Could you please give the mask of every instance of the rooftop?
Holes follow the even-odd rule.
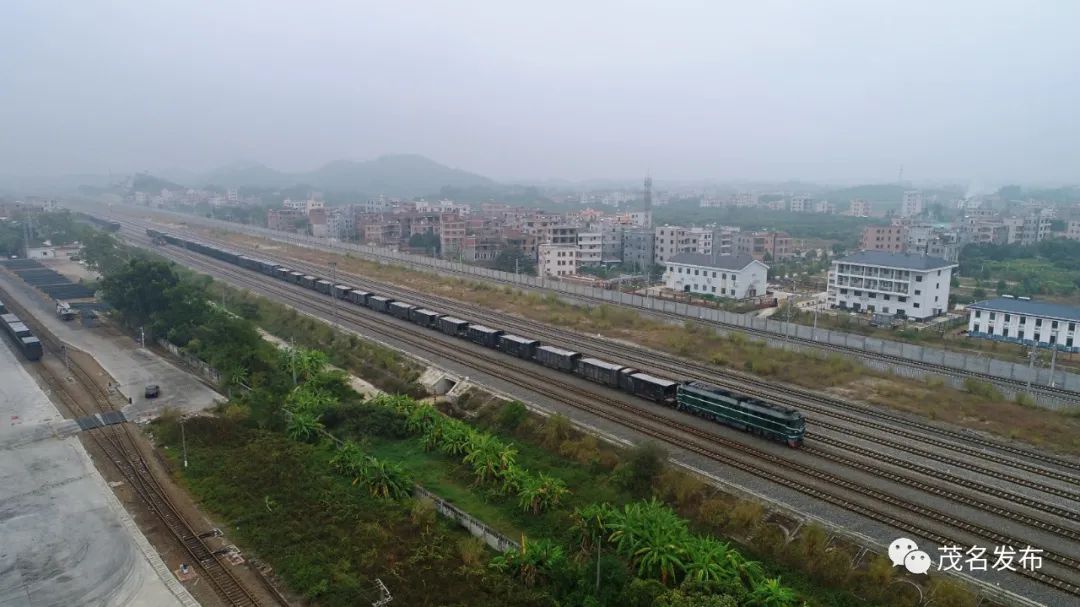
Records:
[[[1007,312],[1040,317],[1053,318],[1071,321],[1080,321],[1080,307],[1076,307],[1052,303],[1012,298],[1001,297],[994,299],[976,302],[967,306],[967,309],[976,309]]]
[[[705,267],[730,270],[741,270],[755,261],[755,259],[749,255],[744,254],[736,255],[727,255],[715,256],[696,253],[679,253],[670,259],[668,263]]]
[[[915,270],[930,270],[943,268],[956,267],[957,263],[938,258],[925,255],[872,250],[865,250],[835,261],[843,263],[863,264]]]

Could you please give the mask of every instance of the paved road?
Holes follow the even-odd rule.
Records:
[[[175,580],[146,541],[93,464],[83,446],[70,432],[71,428],[20,363],[4,336],[0,345],[0,607],[103,606],[169,607],[195,603]],[[185,598],[183,603],[174,590]]]

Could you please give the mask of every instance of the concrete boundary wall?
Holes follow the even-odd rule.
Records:
[[[491,528],[482,521],[473,516],[444,499],[419,485],[414,485],[414,497],[430,499],[434,504],[436,511],[440,514],[456,522],[469,531],[470,534],[481,539],[493,549],[501,553],[511,550],[520,550],[520,543],[510,539]]]
[[[400,252],[381,247],[337,242],[247,225],[209,219],[176,212],[155,209],[156,212],[172,216],[179,220],[270,239],[313,249],[332,250],[368,260],[427,271],[440,270],[526,287],[553,291],[561,295],[586,298],[676,316],[683,320],[699,320],[712,323],[718,331],[724,333],[733,328],[747,328],[772,333],[781,338],[792,336],[822,344],[857,349],[925,364],[946,366],[957,370],[988,374],[1007,380],[1032,383],[1033,389],[1050,385],[1080,393],[1080,374],[1057,370],[1051,375],[1048,369],[976,355],[824,329],[812,329],[806,334],[807,327],[754,317],[662,299],[608,290],[541,277],[527,276]],[[918,369],[874,359],[860,359],[861,364],[910,377],[936,376],[932,369]],[[1038,404],[1052,408],[1077,407],[1077,401],[1043,396],[1037,399]],[[1001,386],[1007,394],[1017,392],[1012,386]],[[954,384],[964,382],[954,377],[948,379]],[[774,338],[765,338],[772,345]]]

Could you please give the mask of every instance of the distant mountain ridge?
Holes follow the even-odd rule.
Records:
[[[487,187],[497,185],[495,181],[477,174],[443,165],[420,155],[404,154],[383,156],[367,161],[336,160],[310,172],[285,173],[258,163],[239,163],[214,170],[193,180],[191,186],[283,188],[301,184],[329,192],[354,192],[369,195],[385,194],[389,196],[412,197],[437,193],[444,187],[458,188]]]

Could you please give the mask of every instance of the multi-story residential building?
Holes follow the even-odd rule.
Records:
[[[871,206],[870,202],[864,199],[852,199],[849,206],[848,215],[858,217],[869,217],[871,214]]]
[[[962,243],[987,244],[1008,244],[1011,230],[1010,226],[1006,225],[1002,220],[985,219],[978,217],[965,217],[960,224],[960,239]]]
[[[1068,222],[1066,230],[1062,237],[1074,240],[1080,240],[1080,221],[1076,220],[1072,220]]]
[[[914,217],[922,214],[924,207],[924,203],[923,192],[916,190],[909,190],[904,192],[901,205],[900,213],[901,217]]]
[[[827,200],[819,200],[814,202],[813,206],[813,210],[815,213],[830,214],[834,214],[836,211],[835,205]]]
[[[793,253],[791,237],[785,232],[739,232],[733,236],[735,247],[733,254],[738,255],[742,254],[749,255],[764,262],[767,258],[773,260],[780,260],[790,258]]]
[[[1005,296],[968,305],[968,336],[1010,342],[1040,347],[1052,347],[1071,352],[1080,351],[1080,337],[1077,333],[1077,328],[1080,323],[1080,308]]]
[[[667,260],[680,253],[689,252],[712,255],[714,251],[713,246],[715,233],[713,228],[670,226],[656,227],[655,250],[655,263],[664,264]]]
[[[732,206],[743,208],[757,207],[759,203],[759,197],[757,193],[749,192],[741,192],[733,195],[731,201]]]
[[[951,274],[956,263],[933,257],[881,251],[863,251],[832,262],[827,289],[830,308],[885,314],[916,319],[925,319],[943,314],[948,308]]]
[[[313,208],[308,211],[307,215],[310,226],[311,235],[318,238],[325,238],[329,235],[327,223],[328,211],[326,208]]]
[[[1050,234],[1054,214],[1051,209],[1037,209],[1022,217],[1016,218],[1008,218],[1004,221],[1010,228],[1010,243],[1018,243],[1024,245],[1031,245],[1046,239]]]
[[[269,229],[281,231],[295,231],[298,224],[302,223],[307,217],[305,212],[297,209],[279,208],[272,208],[267,211],[267,225]]]
[[[748,255],[724,256],[705,255],[698,253],[680,253],[667,261],[664,277],[665,287],[670,290],[738,299],[763,295],[766,289],[768,266]]]
[[[590,228],[599,230],[602,236],[602,258],[604,263],[621,263],[623,256],[623,236],[626,226],[612,221],[599,221]]]
[[[790,201],[790,211],[795,212],[809,212],[813,210],[815,202],[814,197],[803,195],[793,196]]]
[[[712,253],[716,255],[732,255],[735,249],[735,237],[740,231],[738,227],[722,226],[717,226],[713,232],[713,240]]]
[[[507,249],[519,249],[525,253],[530,259],[537,259],[538,255],[538,244],[536,236],[515,230],[506,230],[502,232],[503,246]]]
[[[446,199],[435,202],[430,202],[423,200],[415,201],[415,210],[420,213],[434,213],[438,214],[455,213],[461,216],[468,216],[471,212],[471,205],[464,203],[457,203]]]
[[[578,258],[578,266],[599,266],[603,261],[603,234],[600,232],[581,232],[577,234]]]
[[[402,239],[401,226],[400,222],[387,220],[383,221],[370,221],[362,223],[358,230],[360,236],[366,244],[379,245],[399,245]]]
[[[335,207],[327,210],[326,217],[326,225],[327,237],[345,241],[353,240],[356,235],[356,231],[355,216],[351,208]]]
[[[549,225],[542,235],[543,242],[559,245],[576,245],[578,241],[578,234],[580,229],[577,225],[560,224],[556,225]]]
[[[290,209],[302,210],[308,213],[315,209],[321,209],[325,208],[325,201],[318,199],[310,198],[305,200],[296,200],[286,199],[283,203],[283,207]]]
[[[578,265],[578,249],[576,245],[546,243],[538,245],[538,267],[540,276],[562,277],[576,274]]]
[[[462,243],[461,260],[470,263],[489,263],[494,261],[499,252],[503,247],[503,243],[501,239],[495,237],[476,235],[468,235],[463,238]]]
[[[902,252],[906,249],[908,227],[904,225],[894,224],[887,226],[867,226],[863,230],[860,242],[860,250],[874,250]]]
[[[623,263],[641,272],[649,272],[655,264],[655,232],[651,229],[633,229],[624,231],[623,242]]]
[[[445,213],[440,215],[440,228],[439,232],[441,253],[444,259],[461,259],[463,241],[466,235],[465,222],[463,218],[456,213]]]

